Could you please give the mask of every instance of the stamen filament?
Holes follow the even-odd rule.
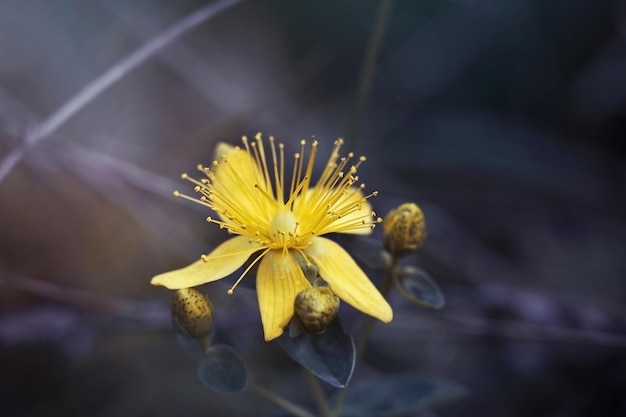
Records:
[[[258,255],[242,273],[230,289],[227,291],[228,295],[232,295],[234,293],[234,289],[235,289],[244,277],[254,266],[270,249],[268,248]]]

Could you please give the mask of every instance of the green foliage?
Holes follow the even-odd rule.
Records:
[[[235,393],[243,391],[247,385],[248,377],[247,369],[238,353],[231,347],[224,345],[218,345],[210,348],[202,358],[199,363],[197,371],[197,375],[201,382],[214,391],[222,393]]]
[[[413,303],[420,306],[438,309],[442,308],[445,304],[445,298],[439,286],[427,272],[419,268],[410,266],[399,270],[394,280],[399,293]]]
[[[291,358],[321,379],[336,387],[345,387],[351,378],[355,365],[355,346],[353,338],[343,330],[338,320],[335,320],[328,325],[325,332],[319,334],[303,333],[291,338],[288,331],[277,339],[278,343]]]
[[[371,268],[379,269],[383,269],[389,266],[389,254],[386,254],[380,241],[369,237],[361,236],[354,236],[349,239],[349,243],[350,253],[356,258]]]

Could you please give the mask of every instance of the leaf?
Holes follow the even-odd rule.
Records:
[[[399,293],[413,303],[425,307],[440,309],[445,305],[445,298],[439,286],[427,272],[419,268],[413,267],[407,267],[400,270],[396,277],[395,281],[396,287]]]
[[[276,340],[285,352],[294,360],[321,379],[336,387],[345,387],[352,376],[355,364],[355,347],[353,338],[343,330],[337,319],[329,324],[324,333],[318,334],[303,333],[291,338],[287,331]]]
[[[403,375],[359,382],[351,385],[346,394],[342,417],[391,417],[419,413],[431,408],[438,407],[456,400],[465,395],[466,389],[459,384],[442,378],[422,375]]]
[[[351,236],[348,241],[348,247],[350,251],[350,254],[371,268],[378,269],[388,268],[391,262],[390,256],[383,248],[381,241],[367,237],[359,236]]]
[[[213,390],[220,393],[235,393],[244,390],[247,384],[248,376],[247,368],[239,355],[234,349],[229,346],[223,345],[216,345],[209,349],[207,353],[202,358],[198,366],[197,374],[200,381]]]

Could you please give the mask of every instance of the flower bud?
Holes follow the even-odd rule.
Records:
[[[383,244],[385,249],[394,256],[403,256],[415,251],[421,247],[426,235],[425,223],[423,214],[420,208],[414,203],[404,203],[388,213],[383,222]]]
[[[201,338],[208,335],[211,332],[213,324],[213,307],[207,296],[192,288],[184,288],[176,291],[172,299],[171,312],[173,320],[184,333],[188,336],[196,338]]]
[[[340,304],[339,298],[327,287],[311,287],[303,290],[297,295],[294,304],[296,313],[307,331],[313,333],[318,333],[323,332],[330,323],[336,316],[338,312]]]

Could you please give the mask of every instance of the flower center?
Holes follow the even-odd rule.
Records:
[[[270,226],[270,233],[272,241],[271,245],[273,249],[285,249],[295,247],[299,237],[297,231],[299,224],[295,215],[291,210],[284,209],[277,212],[272,219]]]

